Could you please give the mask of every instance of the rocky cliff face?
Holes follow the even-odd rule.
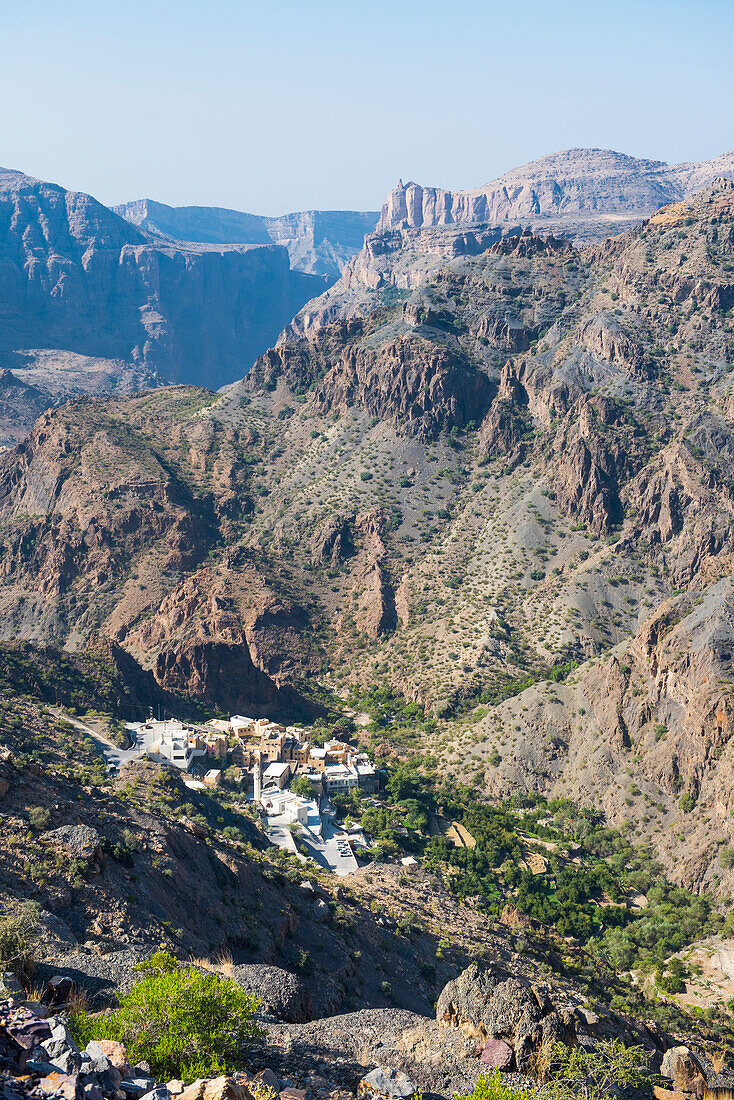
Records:
[[[365,235],[374,231],[379,216],[377,212],[335,211],[307,211],[275,217],[259,216],[229,209],[206,207],[172,207],[146,199],[115,206],[114,211],[133,225],[158,235],[176,240],[221,245],[278,243],[288,249],[291,266],[295,270],[336,279],[348,261],[361,249]]]
[[[13,172],[0,171],[0,365],[43,394],[47,405],[74,392],[131,390],[166,381],[197,381],[216,388],[241,376],[307,299],[325,288],[324,280],[291,270],[286,249],[269,243],[262,247],[179,244],[158,240],[135,228],[90,197]],[[23,425],[29,393],[17,388],[17,424]]]
[[[345,268],[340,279],[320,296],[306,304],[287,327],[281,339],[285,341],[314,333],[329,322],[363,317],[406,291],[416,289],[428,282],[454,257],[477,255],[501,238],[502,230],[480,225],[469,230],[453,227],[411,229],[405,228],[367,236],[362,249]],[[517,228],[512,232],[519,234],[521,229]]]
[[[443,768],[499,793],[518,787],[603,803],[612,822],[646,826],[668,867],[687,882],[728,884],[713,844],[729,842],[729,575],[734,557],[734,429],[732,425],[734,185],[722,179],[696,197],[666,208],[624,237],[578,252],[565,242],[526,231],[480,238],[463,229],[396,231],[385,264],[385,288],[374,309],[281,343],[259,359],[249,377],[218,396],[183,387],[130,398],[77,401],[40,419],[27,442],[0,460],[0,622],[4,636],[74,644],[97,631],[124,647],[166,687],[225,699],[234,682],[272,712],[312,699],[314,684],[386,683],[432,708],[440,722],[429,749]],[[548,667],[574,659],[580,667],[565,683],[543,683]],[[693,838],[684,860],[677,837],[685,826]]]
[[[734,176],[734,152],[703,163],[673,165],[632,157],[609,150],[573,149],[541,158],[511,171],[482,187],[457,193],[401,180],[381,210],[378,233],[396,228],[453,224],[486,223],[493,225],[516,222],[585,241],[619,232],[668,203],[677,201],[702,189],[718,176]]]

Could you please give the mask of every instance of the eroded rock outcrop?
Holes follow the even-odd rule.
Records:
[[[457,192],[400,181],[383,206],[378,228],[381,232],[405,225],[413,227],[484,222],[497,225],[510,220],[535,225],[551,222],[566,234],[583,239],[606,236],[621,231],[661,207],[699,190],[718,175],[734,175],[734,156],[727,154],[708,162],[670,166],[662,162],[639,159],[609,150],[572,149],[543,157],[513,170],[483,187]]]
[[[490,970],[481,970],[477,964],[473,964],[445,986],[437,1002],[436,1015],[439,1026],[460,1028],[473,1038],[483,1040],[504,1040],[512,1049],[517,1067],[521,1070],[526,1069],[531,1054],[545,1043],[571,1041],[575,1034],[573,1014],[567,1010],[559,1012],[554,1008],[546,991],[535,990],[514,978],[499,980]]]

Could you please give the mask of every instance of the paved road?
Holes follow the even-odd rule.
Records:
[[[68,714],[60,708],[51,708],[53,713],[71,724],[77,729],[85,733],[95,744],[99,749],[107,765],[111,765],[115,770],[119,770],[130,761],[138,759],[144,754],[147,742],[136,731],[127,730],[131,741],[131,747],[123,750],[83,721]]]

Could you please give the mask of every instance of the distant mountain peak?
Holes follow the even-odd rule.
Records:
[[[377,232],[395,228],[471,223],[501,224],[513,222],[551,229],[582,241],[617,233],[663,206],[698,191],[716,176],[734,176],[734,153],[724,154],[708,162],[669,165],[662,161],[639,158],[615,150],[577,147],[549,154],[514,169],[478,188],[458,192],[400,180],[383,207]]]

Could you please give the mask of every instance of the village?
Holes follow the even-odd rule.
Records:
[[[365,796],[374,796],[379,790],[379,774],[366,754],[339,740],[327,740],[322,747],[314,745],[312,732],[304,727],[284,726],[268,719],[233,715],[229,719],[215,718],[202,725],[183,722],[174,718],[158,720],[151,716],[144,722],[126,724],[131,748],[120,754],[121,760],[144,756],[186,772],[184,783],[192,790],[220,787],[226,772],[226,781],[240,790],[256,807],[269,840],[304,861],[311,859],[340,877],[358,870],[358,850],[369,847],[360,825],[339,826],[333,797],[357,789]]]

